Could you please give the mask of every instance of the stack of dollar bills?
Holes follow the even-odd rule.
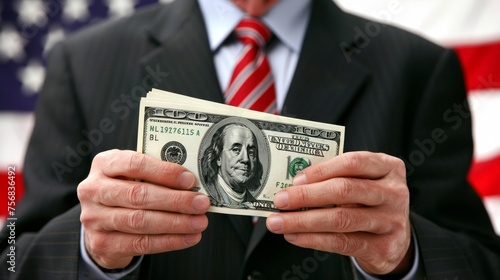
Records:
[[[342,153],[344,144],[344,126],[321,123],[259,112],[194,98],[155,89],[140,101],[139,129],[137,151],[170,162],[182,165],[193,172],[198,180],[195,190],[209,196],[211,201],[210,212],[266,217],[277,210],[273,203],[273,196],[282,189],[292,186],[292,180],[301,170],[313,164],[329,159]]]

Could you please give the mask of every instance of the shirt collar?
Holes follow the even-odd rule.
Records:
[[[222,175],[218,174],[218,181],[219,185],[232,200],[238,202],[238,203],[242,203],[246,195],[247,190],[245,189],[243,193],[239,193],[235,191],[229,186],[221,176]]]
[[[279,40],[289,48],[295,52],[300,52],[308,21],[309,21],[311,8],[311,0],[282,0],[275,4],[268,13],[261,18]],[[229,0],[198,0],[204,19],[208,34],[210,46],[212,51],[217,50],[246,14]]]

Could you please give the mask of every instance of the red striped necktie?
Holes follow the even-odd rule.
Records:
[[[244,46],[241,56],[237,62],[235,67],[228,87],[224,95],[227,104],[259,111],[277,114],[275,85],[268,60],[263,50],[265,45],[271,37],[271,31],[261,22],[256,18],[247,17],[242,20],[235,29],[235,36],[242,42]]]

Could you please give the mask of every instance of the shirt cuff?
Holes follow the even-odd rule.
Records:
[[[78,279],[92,279],[115,280],[119,279],[131,273],[136,270],[142,261],[143,256],[133,258],[132,263],[128,265],[126,269],[120,271],[114,272],[105,272],[100,269],[92,260],[88,254],[85,247],[84,240],[84,228],[82,224],[81,228],[80,241],[80,256],[78,274]]]
[[[424,279],[422,276],[425,274],[422,267],[420,265],[420,259],[419,261],[420,256],[418,242],[415,234],[412,228],[412,237],[414,244],[415,252],[414,257],[414,261],[411,270],[402,278],[400,279],[405,280],[409,280]],[[358,263],[354,257],[350,257],[356,269],[358,275],[361,279],[372,280],[380,280],[380,278],[375,277],[367,273],[360,267]]]

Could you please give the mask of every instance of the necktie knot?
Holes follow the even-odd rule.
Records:
[[[260,48],[264,46],[268,41],[271,37],[271,33],[267,26],[259,20],[255,18],[250,17],[246,17],[238,24],[235,30],[236,37],[241,41],[244,45],[251,44]]]

